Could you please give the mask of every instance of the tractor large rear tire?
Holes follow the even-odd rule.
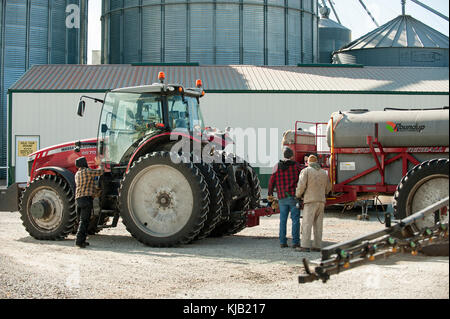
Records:
[[[222,220],[211,233],[211,237],[218,237],[236,234],[246,228],[247,222],[247,217],[246,212],[251,209],[259,207],[260,196],[261,190],[259,180],[255,171],[247,162],[239,158],[235,155],[222,153],[222,157],[226,164],[215,165],[215,169],[222,173],[222,185],[224,189],[228,214],[227,218]],[[247,188],[248,194],[245,196],[237,200],[232,200],[230,185],[227,182],[227,175],[225,175],[227,165],[243,165],[246,169],[243,174],[242,178],[238,178],[238,184],[242,187]]]
[[[394,196],[394,200],[393,204],[395,217],[401,219],[411,215],[448,196],[449,192],[449,159],[433,159],[417,165],[413,168],[403,177],[398,186]],[[428,227],[434,226],[436,221],[436,214],[431,214],[423,220],[417,221],[412,225],[413,231],[418,231]],[[439,215],[440,222],[448,222],[448,212],[444,215]]]
[[[119,192],[119,207],[124,225],[129,232],[139,241],[147,245],[155,247],[168,247],[191,243],[201,231],[207,217],[209,206],[209,198],[208,185],[198,168],[190,161],[182,161],[179,155],[167,152],[156,152],[140,157],[123,177]],[[175,158],[182,162],[174,163],[171,158]]]
[[[230,216],[224,221],[219,222],[214,229],[210,234],[210,237],[219,237],[233,235],[238,233],[246,228],[247,220],[246,212],[249,208],[249,197],[245,197],[239,201],[239,205],[235,207],[240,207],[239,210],[233,211],[230,212]]]
[[[38,177],[31,182],[23,192],[20,203],[20,211],[23,224],[28,233],[33,237],[39,240],[62,240],[71,233],[75,226],[77,218],[74,195],[72,189],[64,179],[55,175],[44,175]]]
[[[207,183],[210,197],[209,211],[203,227],[198,235],[196,239],[202,239],[208,237],[213,230],[220,221],[225,212],[226,207],[224,201],[224,192],[220,180],[217,176],[213,169],[212,165],[202,162],[200,163],[196,163],[195,165],[200,171],[204,177]]]

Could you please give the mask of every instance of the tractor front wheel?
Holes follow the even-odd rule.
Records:
[[[75,207],[74,194],[68,183],[61,177],[54,175],[46,175],[38,177],[31,182],[23,192],[20,203],[20,211],[23,224],[28,233],[33,237],[40,240],[61,240],[71,233],[75,226],[77,217]]]

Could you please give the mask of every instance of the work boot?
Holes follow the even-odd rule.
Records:
[[[288,244],[280,244],[280,248],[287,248],[288,246]]]
[[[89,244],[88,242],[84,242],[80,244],[76,243],[76,247],[77,246],[80,248],[85,248],[90,245]]]
[[[295,244],[291,247],[294,249],[300,248],[300,244]]]

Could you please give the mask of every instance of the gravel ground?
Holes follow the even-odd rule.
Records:
[[[167,249],[146,247],[131,237],[120,222],[116,229],[105,230],[89,239],[91,246],[84,250],[74,247],[74,237],[70,236],[66,240],[53,242],[38,241],[29,236],[21,224],[19,213],[0,212],[0,298],[172,298],[225,299],[258,298],[290,299],[359,298],[427,298],[436,299],[449,298],[449,270],[448,257],[433,257],[402,255],[359,267],[332,277],[328,283],[317,282],[299,285],[297,279],[302,270],[301,259],[306,256],[311,259],[319,259],[319,253],[299,253],[290,248],[280,249],[278,242],[278,216],[261,218],[261,226],[246,229],[237,235],[220,238],[208,238],[183,247]],[[343,214],[327,211],[324,223],[324,244],[335,243],[384,228],[375,218],[365,222],[356,220],[356,211]]]

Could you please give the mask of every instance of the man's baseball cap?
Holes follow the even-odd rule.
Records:
[[[80,157],[75,160],[75,166],[78,168],[88,168],[88,164],[86,158],[84,157]]]

